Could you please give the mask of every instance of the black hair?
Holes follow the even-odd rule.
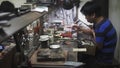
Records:
[[[96,17],[102,16],[102,10],[101,6],[96,3],[97,2],[92,1],[88,1],[88,2],[84,4],[80,11],[85,15],[92,15],[94,12],[96,15]]]

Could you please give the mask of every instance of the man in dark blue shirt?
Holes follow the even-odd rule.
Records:
[[[104,19],[104,20],[99,23],[100,24],[95,24],[95,29],[94,27],[95,32],[96,40],[95,38],[96,43],[100,45],[101,47],[101,48],[97,50],[96,54],[98,61],[98,62],[111,63],[112,63],[112,60],[114,56],[114,53],[117,40],[116,32],[113,26],[109,20],[108,19]]]
[[[89,29],[89,31],[84,29],[79,29],[83,31],[83,32],[87,32],[85,33],[89,32],[89,34],[92,33],[90,34],[95,34],[95,40],[97,49],[96,52],[96,56],[95,54],[96,61],[94,62],[98,63],[107,64],[112,64],[114,56],[114,53],[117,41],[117,36],[116,31],[114,27],[110,21],[109,19],[105,18],[102,14],[102,9],[99,5],[92,1],[90,1],[85,4],[84,5],[81,9],[81,11],[85,16],[88,22],[92,23],[94,24],[93,28],[94,29],[90,31]]]

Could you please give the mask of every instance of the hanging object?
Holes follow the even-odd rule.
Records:
[[[14,4],[9,1],[3,1],[0,6],[0,10],[4,12],[15,12],[15,8]]]
[[[73,1],[71,0],[63,0],[63,8],[67,10],[72,9],[74,5],[73,6]]]
[[[75,6],[79,7],[80,1],[81,0],[55,0],[56,2],[56,6],[61,6],[65,9],[67,10],[71,9]]]

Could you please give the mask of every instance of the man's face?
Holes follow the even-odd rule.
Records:
[[[93,23],[94,23],[95,15],[93,14],[91,15],[85,15],[85,19],[86,18],[88,22]]]

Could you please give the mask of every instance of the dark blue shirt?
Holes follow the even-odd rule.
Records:
[[[94,27],[96,38],[96,43],[99,43],[97,44],[102,43],[103,44],[103,48],[97,51],[96,54],[98,61],[103,62],[112,62],[112,61],[114,54],[115,49],[117,41],[117,38],[116,31],[112,24],[108,19],[104,19],[101,23],[95,24],[95,29]]]

